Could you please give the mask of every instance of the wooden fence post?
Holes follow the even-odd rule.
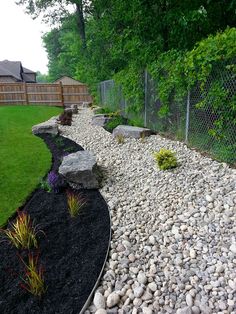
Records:
[[[24,87],[25,101],[27,106],[29,104],[28,93],[27,88],[27,84],[28,83],[24,82]]]
[[[64,106],[64,100],[63,87],[62,82],[59,82],[60,90],[61,102],[63,108]]]

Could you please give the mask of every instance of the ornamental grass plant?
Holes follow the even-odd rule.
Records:
[[[7,229],[2,231],[5,236],[17,249],[21,249],[21,248],[25,249],[36,248],[38,247],[36,236],[38,232],[37,230],[37,226],[34,226],[29,214],[25,212],[19,212],[18,210],[18,215],[15,222],[11,224],[10,228]]]
[[[28,264],[20,257],[21,262],[24,264],[25,268],[25,273],[24,278],[20,278],[23,280],[20,284],[21,287],[35,296],[40,297],[41,297],[43,293],[45,293],[46,289],[44,279],[44,270],[42,266],[38,264],[39,253],[35,256],[31,253],[29,253],[28,258]]]
[[[118,144],[124,144],[125,142],[125,138],[123,134],[117,134],[115,137],[117,141]]]
[[[80,213],[82,208],[86,205],[86,201],[80,193],[78,193],[78,194],[72,191],[67,191],[67,197],[68,209],[71,216],[72,217],[74,218],[75,217]]]

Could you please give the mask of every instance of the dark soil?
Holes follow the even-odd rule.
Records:
[[[8,314],[61,313],[65,314],[74,313],[79,313],[94,287],[103,265],[109,243],[110,229],[110,219],[106,202],[97,190],[80,190],[87,202],[80,215],[75,218],[71,218],[67,209],[66,191],[62,189],[60,193],[49,193],[39,188],[34,193],[23,209],[29,213],[31,217],[43,232],[38,233],[39,250],[34,249],[35,256],[39,252],[39,262],[45,269],[44,277],[47,290],[41,298],[36,297],[20,287],[21,277],[24,277],[24,267],[18,256],[18,252],[26,262],[28,258],[28,250],[19,251],[7,242],[0,242],[0,253],[1,257],[0,268],[0,313]],[[79,145],[63,137],[54,137],[50,135],[42,135],[52,153],[53,159],[52,169],[56,172],[61,162],[64,152],[71,153],[82,149]]]

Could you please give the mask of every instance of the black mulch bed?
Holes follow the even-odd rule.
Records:
[[[47,288],[46,293],[39,299],[20,287],[21,278],[24,268],[17,254],[17,249],[5,242],[0,242],[0,313],[8,314],[59,313],[79,313],[94,287],[103,265],[109,243],[110,229],[110,219],[107,204],[97,190],[82,190],[81,192],[86,199],[87,203],[82,212],[78,217],[72,219],[68,213],[65,189],[56,194],[47,192],[39,188],[34,193],[23,209],[27,211],[43,233],[38,233],[39,251],[39,260],[45,269],[44,277]],[[53,155],[53,162],[52,169],[56,172],[61,162],[62,156],[66,153],[72,153],[83,148],[68,139],[58,136],[44,135],[40,137],[45,140]],[[20,250],[20,255],[27,261],[29,252]],[[33,251],[37,254],[37,250]]]

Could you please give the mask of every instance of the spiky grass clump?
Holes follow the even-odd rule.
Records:
[[[175,153],[170,150],[168,150],[164,148],[163,148],[158,151],[160,152],[154,152],[153,155],[158,165],[158,166],[161,170],[165,170],[177,167],[177,159],[175,155]]]
[[[117,141],[118,144],[124,144],[125,140],[125,138],[123,134],[117,134],[115,137]]]
[[[141,134],[140,139],[141,143],[145,143],[145,139],[146,137],[144,132],[141,132]]]
[[[46,290],[44,280],[44,271],[42,267],[42,265],[38,265],[38,259],[39,255],[37,254],[34,258],[33,254],[30,253],[28,257],[29,260],[27,265],[20,256],[20,259],[25,267],[25,275],[22,279],[23,282],[19,285],[26,290],[32,294],[36,296],[41,297],[43,293],[45,293]]]
[[[68,209],[71,216],[71,217],[75,217],[80,213],[81,209],[85,206],[86,202],[84,198],[83,198],[81,194],[77,194],[74,192],[68,191],[67,193],[67,197]]]
[[[20,248],[29,249],[33,247],[38,247],[38,245],[36,237],[37,232],[30,217],[26,212],[18,212],[18,215],[15,222],[11,224],[11,228],[2,231],[5,235],[15,247],[19,249]]]

